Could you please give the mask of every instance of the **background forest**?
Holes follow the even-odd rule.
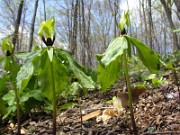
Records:
[[[35,45],[39,45],[41,47],[45,46],[38,36],[37,33],[40,24],[43,20],[50,19],[54,16],[56,21],[56,29],[57,33],[55,45],[57,47],[70,50],[74,56],[79,62],[87,67],[95,68],[97,62],[95,59],[95,54],[104,52],[111,40],[121,34],[120,33],[117,24],[120,19],[120,14],[125,10],[130,10],[130,16],[131,24],[128,30],[128,35],[139,39],[145,42],[151,48],[164,56],[169,52],[180,49],[180,44],[179,46],[180,38],[179,33],[174,33],[173,30],[180,28],[180,2],[177,0],[30,0],[4,0],[0,2],[0,40],[9,37],[13,40],[13,44],[15,44],[15,52],[30,51]],[[132,53],[136,54],[135,48]]]
[[[167,134],[179,134],[180,104],[180,81],[179,83],[180,73],[180,4],[179,0],[30,0],[0,0],[0,45],[0,91],[0,134],[50,134],[50,133],[63,135],[74,134],[78,133],[91,135],[96,134],[110,134],[115,135],[119,133],[139,135],[137,134]]]

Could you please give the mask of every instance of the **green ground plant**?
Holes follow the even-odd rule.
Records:
[[[67,92],[68,85],[70,85],[70,81],[72,74],[76,77],[83,88],[89,88],[93,89],[94,87],[94,82],[91,76],[89,76],[86,69],[80,65],[75,61],[70,53],[61,49],[54,48],[53,45],[55,40],[56,34],[54,27],[55,27],[55,20],[53,17],[51,20],[49,19],[46,21],[41,23],[38,33],[43,41],[46,45],[47,47],[41,48],[43,49],[38,49],[38,48],[33,51],[29,53],[22,53],[18,55],[18,58],[21,58],[24,62],[22,63],[24,63],[17,75],[17,87],[18,87],[20,91],[25,91],[24,90],[28,85],[31,81],[33,75],[37,75],[38,84],[43,95],[45,97],[50,101],[52,102],[53,112],[53,134],[55,135],[56,133],[56,118],[57,102],[57,98],[61,97],[65,92],[67,97]]]
[[[16,77],[20,67],[15,60],[13,53],[12,55],[13,47],[13,46],[9,39],[8,38],[2,41],[2,47],[1,45],[2,51],[3,51],[5,55],[3,57],[2,56],[0,61],[3,62],[4,66],[3,68],[6,72],[7,73],[9,78],[9,82],[12,84],[10,86],[11,90],[4,96],[3,96],[1,100],[6,100],[8,98],[8,94],[13,94],[13,99],[12,99],[8,101],[9,107],[8,107],[6,115],[2,118],[5,119],[11,112],[15,112],[17,109],[17,115],[18,131],[18,135],[20,135],[20,128],[21,130],[20,123],[20,110],[19,95],[18,90],[16,84]],[[5,112],[4,107],[2,110],[4,110],[3,112]]]
[[[120,70],[124,70],[125,77],[128,90],[129,103],[131,119],[133,127],[133,131],[135,135],[139,134],[138,133],[134,117],[132,102],[131,86],[129,74],[128,60],[127,59],[128,57],[131,58],[131,49],[132,45],[137,49],[138,55],[143,64],[152,72],[157,71],[160,67],[160,63],[158,55],[154,52],[145,44],[141,41],[135,38],[126,35],[126,31],[125,27],[130,25],[129,12],[126,12],[122,14],[122,15],[118,26],[121,32],[120,36],[111,41],[108,47],[104,53],[96,55],[96,57],[100,64],[99,65],[97,71],[98,69],[98,79],[101,83],[102,89],[105,90],[112,85],[119,76],[120,72]],[[123,69],[120,69],[120,62],[123,62]]]

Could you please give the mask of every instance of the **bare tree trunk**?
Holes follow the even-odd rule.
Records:
[[[19,29],[21,18],[22,12],[24,1],[25,0],[21,0],[19,5],[17,17],[15,24],[15,28],[14,33],[12,38],[12,42],[14,46],[13,52],[15,52],[17,48],[17,43],[18,39]]]
[[[179,21],[180,19],[180,1],[178,0],[174,0],[175,5],[176,5],[178,13],[177,11],[177,14]]]
[[[88,8],[88,16],[87,31],[87,39],[86,37],[87,41],[87,47],[88,59],[87,57],[88,61],[88,67],[91,67],[92,65],[92,54],[91,39],[91,29],[90,31],[91,23],[91,11],[93,0],[90,0],[90,2]]]
[[[19,43],[17,47],[18,49],[16,50],[21,50],[22,49],[22,45],[24,37],[24,33],[23,33],[25,25],[26,11],[28,9],[24,8],[24,10],[22,22],[22,26],[20,39]],[[24,44],[24,46],[26,45],[28,44]]]
[[[76,0],[75,7],[74,8],[76,9],[74,9],[73,24],[73,28],[71,40],[71,50],[73,55],[75,56],[76,54],[75,53],[77,49],[77,33],[78,21],[77,20],[78,16],[78,12],[79,4],[78,6],[79,0]]]
[[[112,14],[113,17],[114,15],[114,37],[118,36],[117,35],[117,29],[118,25],[117,18],[116,19],[118,12],[118,10],[119,0],[114,0],[113,6],[112,8],[111,2],[112,1],[108,0],[111,10]]]
[[[40,0],[36,0],[35,3],[34,11],[31,25],[31,29],[29,43],[29,53],[31,51],[33,43],[33,40],[34,28],[36,15],[38,6],[38,1]]]
[[[147,27],[147,23],[145,9],[144,4],[144,0],[142,0],[142,4],[143,12],[144,21],[145,33],[146,33],[145,36],[145,43],[148,43],[147,38],[147,32],[148,34]]]
[[[86,60],[85,49],[87,44],[86,41],[86,24],[85,20],[84,5],[84,0],[81,0],[81,4],[82,18],[82,46],[81,44],[82,48],[82,64],[85,65],[86,64]]]
[[[139,0],[139,12],[140,22],[140,26],[143,26],[143,19],[141,11],[141,0]],[[144,28],[140,27],[141,35],[141,40],[143,40],[143,29]]]
[[[148,33],[149,36],[150,48],[153,49],[153,44],[152,31],[152,18],[151,5],[151,0],[148,0],[148,12],[149,26],[149,35]]]
[[[46,22],[46,5],[44,4],[46,4],[45,0],[43,0],[44,12],[44,19]]]
[[[172,31],[175,29],[175,26],[172,20],[171,11],[171,10],[168,6],[165,0],[160,0],[165,10],[166,15],[168,19],[168,20],[171,30]],[[177,34],[173,32],[172,33],[171,31],[172,36],[172,40],[173,48],[174,51],[179,50],[180,50],[180,46],[178,45],[178,41]]]

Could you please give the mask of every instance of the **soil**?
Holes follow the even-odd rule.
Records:
[[[81,96],[81,111],[83,116],[86,115],[88,120],[84,120],[81,124],[80,115],[80,109],[77,105],[57,113],[57,135],[81,135],[79,134],[88,135],[129,135],[133,134],[132,126],[128,108],[123,108],[117,111],[114,109],[113,105],[107,102],[107,101],[111,100],[113,96],[116,96],[118,91],[122,91],[122,86],[115,85],[106,92],[104,92],[97,90],[90,91],[88,96]],[[135,119],[139,134],[162,134],[171,135],[180,134],[180,99],[179,94],[178,87],[175,83],[172,76],[168,83],[163,84],[158,87],[147,88],[145,93],[142,94],[139,99],[139,102],[133,106],[134,110]],[[22,121],[22,125],[21,133],[28,135],[48,135],[52,134],[52,117],[50,113],[46,113],[41,111],[42,112],[36,112],[31,113],[31,117],[27,118]],[[17,133],[17,125],[10,122],[2,128],[0,133],[4,135],[9,135]],[[75,98],[74,101],[78,101]],[[111,113],[107,113],[108,110]],[[122,83],[125,84],[124,80]]]

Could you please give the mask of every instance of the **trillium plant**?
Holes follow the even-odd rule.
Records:
[[[88,74],[84,67],[83,67],[76,62],[73,58],[71,54],[71,53],[61,49],[55,48],[53,46],[55,39],[56,35],[55,28],[55,20],[53,17],[50,21],[50,19],[41,23],[38,33],[42,40],[46,45],[47,46],[41,49],[37,48],[33,51],[29,53],[22,53],[17,55],[17,57],[23,59],[24,63],[17,75],[17,86],[21,92],[22,91],[23,91],[30,81],[32,77],[32,76],[36,74],[38,78],[38,84],[44,96],[52,102],[53,110],[53,135],[57,134],[56,133],[56,122],[57,98],[62,96],[63,92],[65,92],[66,91],[68,87],[68,83],[72,74],[76,77],[83,88],[89,88],[93,89],[94,87],[94,82],[92,78]]]
[[[130,112],[133,129],[134,134],[137,135],[138,133],[135,122],[133,109],[132,102],[132,96],[130,80],[129,73],[128,62],[127,57],[131,58],[131,50],[133,46],[136,48],[139,57],[143,64],[152,72],[157,71],[160,67],[160,61],[158,55],[149,48],[146,44],[139,40],[130,36],[126,35],[126,29],[130,24],[129,12],[127,11],[122,14],[120,21],[118,25],[119,28],[121,32],[121,35],[112,40],[104,53],[96,55],[96,57],[100,64],[99,65],[97,71],[98,69],[98,79],[101,84],[103,90],[105,90],[109,87],[115,82],[119,76],[121,71],[120,66],[120,62],[124,63],[123,64],[123,70],[125,75],[128,92],[129,102]]]
[[[20,134],[20,128],[21,130],[20,123],[20,109],[19,96],[19,92],[16,85],[16,77],[20,67],[17,63],[14,58],[13,49],[13,45],[10,40],[10,39],[7,38],[2,41],[2,51],[3,51],[5,55],[0,58],[0,63],[3,63],[4,67],[3,65],[4,72],[5,70],[8,75],[9,75],[9,79],[8,80],[6,80],[10,82],[12,86],[11,87],[10,85],[11,89],[7,95],[7,96],[3,96],[2,99],[5,100],[10,97],[8,95],[9,94],[10,96],[10,92],[12,96],[13,94],[13,97],[11,97],[15,100],[12,100],[9,102],[8,103],[9,106],[7,110],[3,109],[5,114],[3,118],[4,119],[11,113],[17,111],[17,121],[18,131],[18,135]],[[2,106],[0,106],[0,109],[2,109]]]

